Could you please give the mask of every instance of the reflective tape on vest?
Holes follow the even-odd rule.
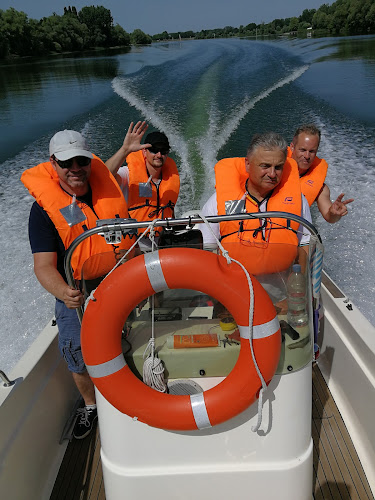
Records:
[[[204,399],[204,393],[200,393],[196,394],[190,396],[192,409],[195,421],[198,429],[203,429],[207,428],[212,427],[208,415]]]
[[[165,279],[161,265],[158,251],[157,251],[144,254],[144,258],[146,269],[151,285],[155,292],[155,293],[169,289]]]
[[[280,324],[277,315],[272,320],[266,323],[258,325],[253,325],[253,339],[255,340],[269,337],[275,334],[280,328]],[[249,326],[238,326],[241,338],[250,340]]]
[[[115,358],[109,361],[96,365],[86,365],[87,370],[91,378],[100,378],[108,376],[113,374],[119,371],[126,366],[126,362],[122,353]]]

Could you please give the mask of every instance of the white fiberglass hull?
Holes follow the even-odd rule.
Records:
[[[248,499],[267,500],[274,498],[289,500],[311,499],[312,483],[311,395],[311,364],[303,369],[287,375],[274,377],[268,389],[263,414],[261,430],[255,433],[250,429],[257,422],[257,403],[253,405],[240,415],[222,424],[207,430],[184,432],[173,432],[151,427],[122,414],[112,406],[98,392],[98,408],[102,449],[101,453],[107,500],[123,499],[125,492],[131,499],[145,499],[153,491],[157,498],[170,499],[228,499],[232,494],[237,499]],[[214,378],[199,380],[199,384],[206,390],[214,382]]]
[[[49,499],[68,441],[60,443],[62,432],[78,396],[71,375],[68,371],[57,346],[57,327],[47,326],[8,376],[15,383],[10,387],[4,387],[0,381],[0,490],[2,499],[14,499],[40,500]]]
[[[321,295],[324,313],[319,341],[321,354],[317,362],[342,416],[362,464],[372,491],[375,496],[375,437],[374,426],[375,404],[375,328],[326,275],[322,286]]]

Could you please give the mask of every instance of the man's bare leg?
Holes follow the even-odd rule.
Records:
[[[92,405],[96,404],[94,385],[87,371],[83,373],[72,373],[75,383],[80,393],[83,398],[86,405]]]

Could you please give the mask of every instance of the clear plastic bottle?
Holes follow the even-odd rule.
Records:
[[[308,316],[306,308],[307,304],[306,281],[304,276],[301,271],[301,266],[298,264],[294,264],[291,272],[288,278],[287,285],[287,297],[288,307],[287,320],[291,327],[302,327],[308,325]]]

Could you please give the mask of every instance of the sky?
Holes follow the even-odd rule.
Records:
[[[12,7],[19,11],[25,12],[29,18],[40,20],[43,17],[47,17],[55,13],[62,16],[65,6],[74,5],[78,12],[83,6],[101,5],[110,10],[115,24],[119,24],[129,33],[138,28],[151,35],[163,32],[196,31],[204,29],[222,28],[226,26],[238,27],[253,22],[257,24],[270,22],[276,18],[298,17],[306,9],[316,9],[324,3],[333,4],[330,0],[210,0],[141,0],[137,1],[123,0],[98,0],[94,3],[90,0],[0,0],[0,9],[5,10]]]

